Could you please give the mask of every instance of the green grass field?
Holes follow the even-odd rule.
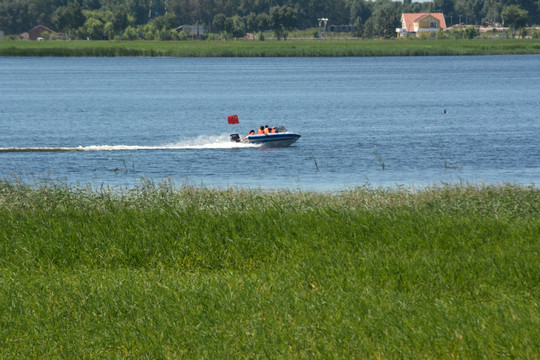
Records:
[[[514,54],[540,54],[540,40],[525,40],[500,39],[496,40],[337,40],[319,41],[315,40],[291,41],[180,41],[170,42],[136,41],[49,41],[42,42],[28,41],[0,41],[0,56],[159,56],[182,57],[312,57],[323,56],[327,57],[340,56],[418,56],[441,55],[491,55]]]
[[[323,193],[226,189],[219,190],[143,182],[135,188],[110,190],[45,183],[28,187],[12,181],[1,181],[0,190],[0,359],[41,358],[342,358],[429,358],[514,358],[540,358],[540,189],[513,185],[490,186],[448,185],[420,190],[359,188],[339,193]]]

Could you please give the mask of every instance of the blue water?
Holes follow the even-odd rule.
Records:
[[[446,182],[539,184],[540,180],[540,56],[520,56],[371,58],[37,58],[0,58],[0,150],[46,148],[85,151],[56,151],[0,152],[0,177],[28,181],[42,178],[57,179],[71,183],[118,186],[138,184],[144,176],[157,182],[170,178],[176,184],[202,185],[207,187],[280,188],[324,191],[347,189],[358,185],[419,187]],[[303,136],[290,148],[268,149],[242,146],[229,142],[228,135],[237,132],[243,134],[264,124],[283,126]],[[226,116],[239,114],[240,125],[227,125]]]

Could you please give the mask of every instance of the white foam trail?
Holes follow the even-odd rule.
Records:
[[[217,136],[199,136],[195,138],[189,138],[175,143],[171,143],[163,145],[152,146],[136,145],[96,145],[72,147],[29,147],[7,148],[0,148],[0,152],[35,152],[90,151],[125,151],[148,150],[176,150],[199,149],[226,149],[260,147],[258,145],[230,142],[228,133]]]
[[[231,142],[228,134],[223,134],[218,136],[199,136],[195,138],[187,139],[178,142],[165,145],[164,148],[171,149],[226,149],[239,148],[254,147],[258,147],[258,145],[247,144],[234,142]]]

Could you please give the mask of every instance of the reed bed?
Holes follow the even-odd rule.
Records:
[[[488,186],[444,185],[419,190],[360,188],[338,193],[211,189],[145,181],[128,189],[105,189],[48,182],[29,186],[10,181],[0,183],[0,358],[429,358],[540,358],[540,286],[540,189],[509,184]]]
[[[321,41],[313,40],[283,41],[180,41],[168,42],[146,41],[57,41],[41,42],[0,40],[0,56],[46,56],[65,57],[69,56],[88,57],[144,56],[149,57],[159,56],[180,57],[332,57],[355,56],[359,57],[374,56],[425,56],[525,54],[540,54],[540,40],[522,40],[508,39],[486,40],[446,40],[337,40]]]

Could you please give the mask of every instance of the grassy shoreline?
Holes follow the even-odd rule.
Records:
[[[21,41],[0,41],[0,56],[42,56],[65,57],[114,57],[118,56],[175,57],[340,57],[353,56],[357,57],[386,56],[450,56],[475,55],[540,54],[540,40],[495,39],[491,40],[445,40],[343,40],[321,41],[312,40],[288,41],[186,41],[166,42],[144,41],[53,41],[43,42]]]
[[[535,358],[540,356],[537,330],[540,326],[539,281],[540,188],[514,186],[444,186],[415,191],[359,188],[338,194],[284,191],[267,193],[248,190],[216,190],[148,183],[121,192],[51,184],[32,187],[0,181],[0,345],[2,358],[114,358],[119,357],[186,358],[418,358]]]

